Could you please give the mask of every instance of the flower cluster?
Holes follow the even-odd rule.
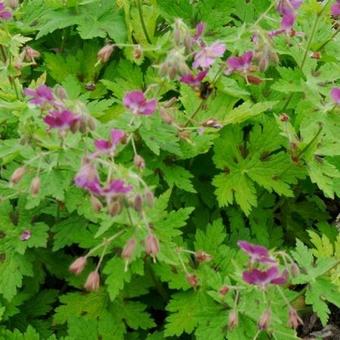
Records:
[[[59,87],[54,92],[52,88],[45,85],[39,85],[36,89],[26,88],[24,92],[26,96],[30,97],[30,103],[40,108],[42,112],[47,112],[44,118],[44,122],[48,125],[49,129],[57,129],[64,132],[68,130],[75,132],[79,130],[84,133],[88,129],[94,129],[94,121],[92,117],[82,113],[77,114],[71,111],[67,106],[65,102],[66,97],[67,97],[64,89]]]
[[[287,270],[281,273],[279,269],[277,261],[270,255],[268,249],[264,247],[257,245],[252,244],[246,241],[239,241],[238,244],[241,249],[250,257],[250,269],[243,272],[243,280],[247,283],[252,285],[256,285],[262,288],[262,289],[266,289],[269,284],[273,284],[280,285],[286,283],[288,276]],[[259,264],[265,265],[265,269],[254,268],[255,264]]]

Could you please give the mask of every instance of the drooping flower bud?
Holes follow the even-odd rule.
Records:
[[[116,200],[112,202],[108,205],[108,211],[111,216],[115,216],[119,214],[121,211],[122,206],[121,205],[119,201],[117,200]]]
[[[251,84],[258,85],[264,81],[260,78],[252,75],[247,75],[246,78],[247,76],[247,81]]]
[[[91,205],[95,212],[99,212],[103,207],[103,205],[99,199],[93,195],[91,195],[90,199]]]
[[[16,184],[20,182],[26,172],[26,168],[24,166],[20,166],[22,167],[17,168],[13,173],[10,179],[10,181],[12,184]]]
[[[94,271],[89,274],[85,283],[84,288],[88,291],[95,291],[99,289],[100,285],[100,276],[98,272],[99,271]]]
[[[147,191],[145,194],[146,203],[147,203],[149,207],[152,207],[154,203],[154,196],[152,192],[151,191]]]
[[[234,309],[230,311],[228,321],[228,326],[229,330],[231,330],[237,327],[239,323],[238,313],[236,309]]]
[[[143,55],[143,50],[141,46],[140,45],[136,45],[133,50],[133,58],[136,60],[141,59]]]
[[[97,56],[97,60],[102,63],[106,63],[109,60],[114,49],[114,45],[112,44],[108,44],[106,45],[98,51]]]
[[[200,263],[210,261],[212,258],[212,256],[207,253],[203,251],[198,251],[196,252],[195,253],[195,259]]]
[[[219,289],[219,293],[223,296],[224,296],[229,292],[229,288],[228,286],[224,286]]]
[[[12,9],[16,9],[18,7],[19,3],[19,1],[17,0],[7,0],[7,2],[8,6]]]
[[[290,307],[289,310],[288,314],[289,316],[288,322],[288,326],[294,329],[297,329],[299,325],[303,325],[303,321],[302,320],[299,316],[296,310],[292,307]]]
[[[290,274],[294,277],[298,276],[300,274],[300,270],[296,263],[293,262],[290,266]]]
[[[156,257],[159,251],[159,244],[158,240],[155,235],[150,233],[146,238],[145,241],[145,250],[147,254],[152,256],[155,262],[155,257]]]
[[[134,209],[138,212],[142,211],[143,205],[143,200],[141,195],[136,195],[135,199],[134,200]]]
[[[134,157],[134,161],[133,159],[134,164],[136,167],[137,168],[141,170],[145,168],[145,160],[140,155],[136,154]]]
[[[131,258],[133,254],[136,247],[137,243],[136,239],[132,238],[127,241],[122,251],[121,255],[124,260],[129,261]]]
[[[271,318],[271,311],[270,309],[266,309],[261,316],[259,321],[258,322],[258,328],[261,330],[267,330],[270,324]]]
[[[75,274],[75,275],[79,275],[84,269],[86,265],[87,261],[87,258],[84,256],[82,256],[78,258],[69,266],[69,271]]]
[[[26,46],[24,50],[24,59],[29,62],[35,62],[35,59],[40,57],[40,52],[36,50],[29,46]]]
[[[37,177],[34,177],[31,183],[31,187],[30,188],[32,196],[33,196],[37,195],[40,191],[41,181],[39,176],[35,176]]]
[[[167,110],[162,107],[161,106],[159,113],[160,111],[160,116],[162,119],[166,124],[170,124],[172,123],[174,119],[173,118],[169,113]]]
[[[170,80],[174,79],[178,75],[182,75],[190,73],[190,69],[186,63],[185,56],[177,50],[171,50],[166,59],[160,66],[159,71],[161,76],[167,76]]]
[[[189,274],[189,273],[186,275],[186,279],[190,286],[195,287],[199,286],[198,285],[198,279],[196,275],[194,274]]]

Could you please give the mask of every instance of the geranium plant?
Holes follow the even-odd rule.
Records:
[[[340,78],[339,1],[293,0],[173,0],[18,0],[0,1],[0,339],[187,339],[296,339],[307,336],[338,336],[340,299],[340,238],[339,234],[340,160]]]

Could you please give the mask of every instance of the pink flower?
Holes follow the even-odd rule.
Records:
[[[125,136],[125,135],[124,131],[117,129],[112,129],[111,132],[111,140],[105,140],[101,139],[95,141],[95,146],[97,151],[102,152],[109,152],[113,150],[114,150],[115,146],[119,144]]]
[[[131,110],[134,114],[143,115],[151,115],[155,111],[157,103],[156,99],[149,100],[146,100],[144,93],[141,91],[135,90],[137,91],[133,91],[129,92],[125,95],[123,100],[124,106]]]
[[[146,237],[145,242],[145,250],[147,254],[152,256],[155,262],[155,258],[159,252],[159,242],[155,235],[151,233]]]
[[[51,128],[57,128],[61,129],[65,128],[69,128],[79,120],[79,118],[74,115],[71,111],[65,109],[61,111],[54,110],[56,111],[49,111],[48,115],[44,117],[44,122]]]
[[[195,55],[193,64],[193,68],[207,68],[211,66],[217,58],[222,56],[225,52],[226,48],[225,44],[217,42],[215,42],[211,45],[202,47],[200,51],[198,51]]]
[[[340,88],[338,87],[336,87],[331,90],[331,96],[333,100],[336,104],[340,105]]]
[[[88,162],[85,162],[77,173],[74,181],[75,181],[76,186],[85,189],[94,194],[98,195],[102,193],[102,189],[100,185],[100,181],[99,176],[95,167],[92,163]]]
[[[12,13],[9,11],[5,9],[5,4],[2,2],[0,2],[0,19],[7,20],[11,18],[12,17]]]
[[[251,257],[251,261],[252,263],[256,262],[265,263],[275,263],[276,261],[271,257],[270,256],[268,249],[262,246],[253,244],[246,241],[238,241],[237,245]]]
[[[338,0],[337,1],[337,2],[331,6],[331,14],[333,17],[337,17],[340,16],[340,1]]]
[[[181,82],[182,82],[189,85],[193,87],[198,87],[201,83],[203,79],[204,79],[208,72],[207,70],[203,70],[205,71],[201,71],[196,75],[192,74],[188,74],[184,75],[180,78]]]
[[[295,23],[296,17],[294,13],[292,12],[290,13],[288,13],[283,16],[281,22],[281,30],[286,31],[290,30],[294,25]]]
[[[196,42],[200,40],[205,30],[205,24],[203,22],[199,22],[196,26],[196,29],[195,33],[193,37],[193,41]]]
[[[79,275],[84,269],[86,265],[87,261],[87,258],[84,256],[82,256],[78,258],[69,266],[69,271],[75,274],[75,275]]]
[[[98,272],[99,271],[94,271],[89,274],[84,286],[84,288],[88,291],[95,291],[99,289],[100,285],[100,276]]]
[[[243,272],[243,279],[246,283],[254,285],[257,285],[265,289],[268,284],[275,284],[279,285],[284,284],[287,280],[287,276],[285,271],[281,274],[280,274],[277,266],[274,266],[265,271],[262,271],[258,269],[251,269],[253,270]]]
[[[303,321],[302,320],[299,316],[296,310],[292,307],[289,308],[288,317],[288,326],[294,329],[296,329],[300,326],[298,325],[303,325]]]
[[[246,52],[242,55],[238,57],[233,56],[228,58],[227,61],[228,68],[227,72],[230,73],[237,71],[243,72],[247,72],[251,64],[253,57],[253,52],[251,51],[247,51],[249,52]]]
[[[283,16],[289,13],[293,13],[300,7],[303,2],[303,0],[280,0],[277,7],[277,11]]]
[[[270,325],[271,317],[271,311],[270,309],[266,309],[261,316],[259,321],[258,322],[258,327],[260,330],[264,330],[268,329],[269,325]]]
[[[32,235],[32,232],[31,231],[27,229],[28,230],[25,230],[21,233],[20,238],[21,241],[26,241],[30,239]]]
[[[52,89],[45,85],[40,85],[39,87],[34,90],[35,89],[26,88],[24,91],[25,95],[31,97],[30,102],[31,103],[40,106],[46,103],[52,103],[54,99],[54,95],[53,94]]]
[[[120,194],[125,194],[131,191],[132,190],[132,186],[130,185],[126,185],[124,181],[119,179],[115,179],[117,180],[112,180],[103,190],[103,194],[107,196],[114,196]]]

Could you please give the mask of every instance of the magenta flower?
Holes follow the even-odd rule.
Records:
[[[303,2],[303,0],[280,0],[278,5],[277,7],[277,11],[283,16],[289,13],[293,13],[300,7]]]
[[[222,56],[225,52],[226,48],[225,44],[217,42],[215,42],[211,45],[202,47],[200,51],[198,51],[195,55],[193,64],[193,68],[207,68],[211,66],[217,58]]]
[[[9,11],[5,9],[5,4],[2,2],[0,2],[0,19],[7,20],[11,18],[12,17],[12,13]]]
[[[134,114],[143,115],[151,115],[155,111],[157,103],[156,99],[149,100],[146,100],[144,93],[141,91],[135,90],[137,91],[132,91],[127,93],[124,97],[123,102],[124,106],[131,110]]]
[[[331,14],[333,17],[337,17],[340,16],[340,0],[337,0],[337,2],[331,6]]]
[[[52,89],[45,85],[40,85],[39,87],[34,90],[35,89],[26,88],[24,91],[25,95],[31,97],[30,102],[31,103],[40,106],[46,103],[52,103],[54,99],[54,95],[53,94]]]
[[[25,230],[21,233],[20,238],[21,241],[26,241],[30,239],[32,235],[31,231],[27,229],[28,230]]]
[[[294,25],[295,23],[296,17],[294,13],[295,12],[291,12],[291,13],[284,14],[282,18],[280,27],[282,31],[287,31],[291,29]]]
[[[119,179],[115,179],[117,180],[112,180],[103,190],[103,194],[107,196],[114,196],[118,194],[125,194],[132,190],[132,186],[130,185],[126,185],[124,181]]]
[[[48,115],[44,117],[44,122],[51,128],[55,128],[62,129],[69,128],[79,120],[79,117],[75,116],[72,112],[65,109],[61,111],[54,110],[56,111],[49,111]]]
[[[199,41],[203,34],[205,30],[205,24],[202,22],[201,22],[196,25],[196,29],[195,33],[193,37],[193,39],[195,42]]]
[[[265,263],[275,263],[276,261],[271,257],[270,256],[268,249],[262,246],[257,245],[250,243],[246,241],[238,241],[238,246],[250,256],[251,260],[252,263],[256,262]]]
[[[124,131],[117,129],[112,129],[111,132],[111,140],[105,140],[101,139],[95,141],[95,146],[97,151],[102,152],[109,152],[113,150],[114,150],[115,146],[119,144],[125,136],[125,135]]]
[[[336,104],[340,105],[340,88],[338,87],[336,87],[331,90],[331,96],[333,100]]]
[[[228,67],[227,72],[230,73],[237,71],[242,72],[246,72],[248,71],[252,61],[254,55],[252,51],[247,51],[249,52],[246,52],[242,55],[238,57],[233,56],[228,58],[227,63]]]
[[[257,269],[251,269],[253,270],[243,272],[243,279],[246,283],[254,285],[257,285],[263,288],[264,288],[269,284],[275,284],[279,285],[284,284],[287,280],[287,274],[286,272],[280,273],[278,267],[274,266],[264,271]]]
[[[201,71],[196,75],[192,74],[188,74],[184,75],[180,78],[180,81],[193,87],[198,87],[201,83],[203,79],[204,79],[208,72],[207,70],[203,70],[205,71]]]
[[[86,190],[94,194],[100,195],[102,193],[102,189],[100,185],[100,181],[99,176],[95,167],[92,163],[86,162],[85,162],[79,170],[74,180],[76,185],[77,186]]]

